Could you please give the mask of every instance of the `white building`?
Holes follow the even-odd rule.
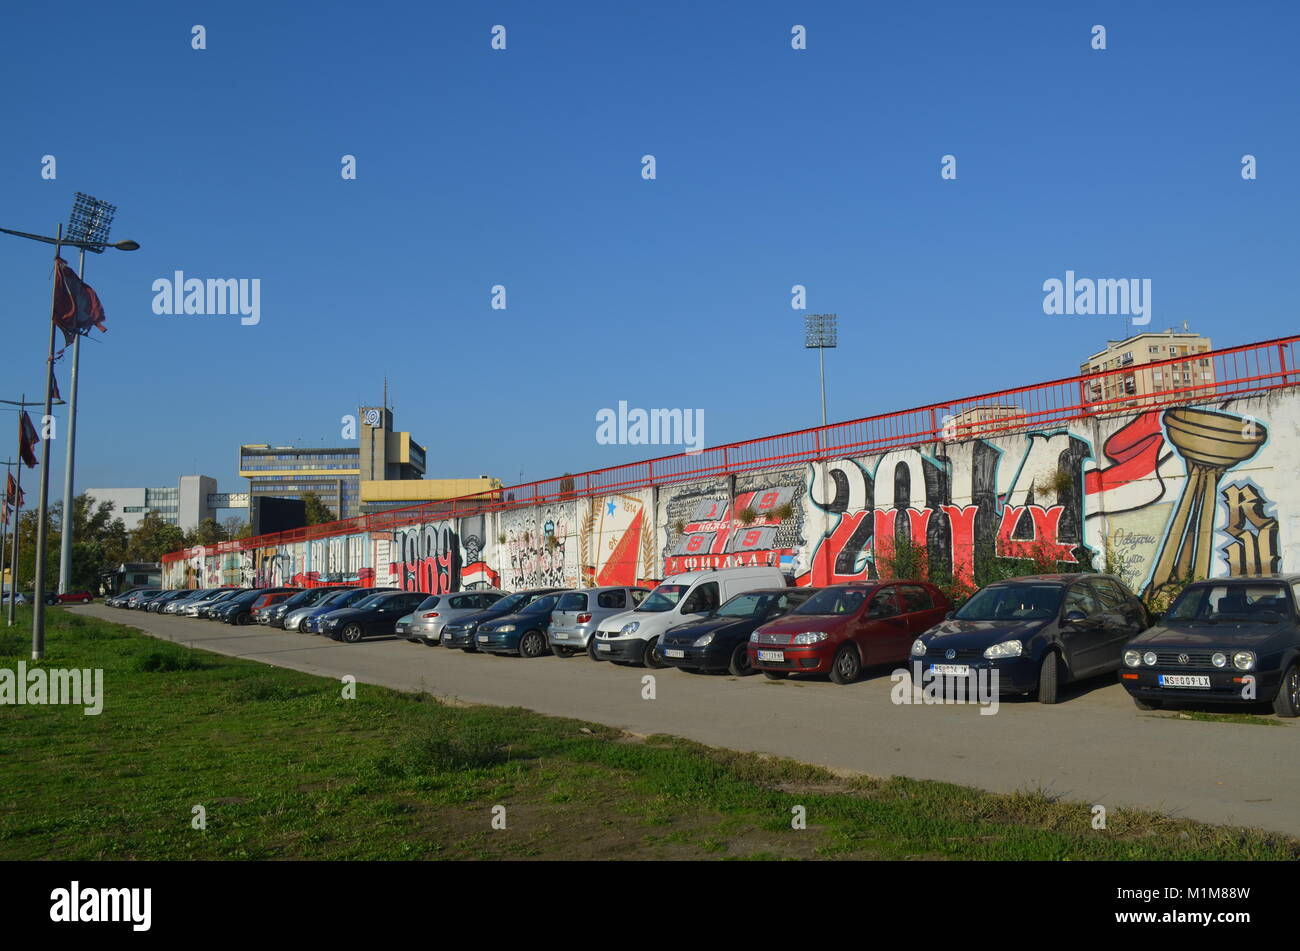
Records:
[[[203,475],[182,476],[177,486],[153,488],[138,487],[122,488],[89,488],[84,491],[97,502],[110,502],[114,504],[114,515],[121,518],[128,531],[137,527],[147,511],[154,511],[165,521],[187,531],[197,527],[204,519],[216,517],[216,509],[209,506],[209,496],[217,493],[217,483],[214,478]]]

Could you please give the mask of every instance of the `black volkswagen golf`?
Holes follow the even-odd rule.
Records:
[[[1300,575],[1272,575],[1256,577],[1225,578],[1194,583],[1187,586],[1156,625],[1126,645],[1121,680],[1141,710],[1156,709],[1166,702],[1244,704],[1271,702],[1278,717],[1297,717],[1300,704]]]
[[[1056,704],[1059,685],[1115,671],[1120,665],[1125,643],[1150,626],[1150,616],[1144,606],[1120,579],[1110,575],[1082,573],[1027,576],[1001,581],[982,588],[946,620],[927,631],[913,643],[911,673],[916,682],[938,678],[996,677],[999,694],[1036,694],[1040,703]]]
[[[354,644],[367,636],[393,635],[397,621],[424,601],[428,594],[420,592],[389,592],[380,592],[359,601],[352,606],[333,611],[321,618],[320,625],[321,633],[333,639]]]

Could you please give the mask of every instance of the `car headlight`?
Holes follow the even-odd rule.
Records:
[[[1233,665],[1240,670],[1250,670],[1254,668],[1256,660],[1254,654],[1249,651],[1238,651],[1233,656]]]
[[[1142,661],[1141,653],[1136,650],[1125,650],[1123,657],[1124,663],[1130,667],[1139,667]]]
[[[1155,652],[1151,651],[1148,651],[1143,654],[1142,662],[1148,666],[1154,666],[1157,662],[1157,656]]]
[[[1212,656],[1211,660],[1213,665],[1217,668],[1222,668],[1226,666],[1228,661],[1227,655],[1222,652],[1215,652]]]
[[[757,643],[759,640],[758,632],[754,630],[749,637],[749,641],[752,643]]]
[[[714,632],[709,632],[696,639],[693,644],[694,647],[705,647],[712,643],[714,636]]]
[[[639,628],[639,621],[633,621],[623,626],[620,631],[620,635],[628,635],[636,632]]]
[[[1023,643],[1018,640],[1009,640],[991,646],[984,651],[983,656],[987,659],[993,659],[1019,657],[1023,652]]]
[[[516,630],[516,626],[512,624],[508,624],[495,628],[493,632],[500,633],[508,633]]]
[[[806,645],[819,643],[824,641],[830,636],[825,632],[818,632],[814,631],[801,633],[795,636],[790,643],[796,645]]]
[[[911,649],[911,654],[914,656],[923,656],[927,650],[926,644],[919,638],[913,642]]]

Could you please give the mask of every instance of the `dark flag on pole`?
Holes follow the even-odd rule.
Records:
[[[7,481],[5,495],[5,502],[11,505],[15,505],[19,507],[23,506],[25,493],[19,489],[15,480],[11,473],[7,473]]]
[[[51,368],[50,376],[52,392],[52,399],[56,401],[61,401],[62,399],[57,380],[58,379]]]
[[[89,333],[92,326],[98,327],[102,333],[107,331],[104,325],[106,317],[100,301],[94,290],[82,281],[71,267],[60,257],[55,257],[56,270],[52,320],[64,333],[65,343],[70,344],[76,335]]]
[[[40,441],[39,435],[28,414],[24,410],[20,424],[20,439],[19,452],[21,460],[30,468],[36,467],[37,462],[34,450],[35,445]]]

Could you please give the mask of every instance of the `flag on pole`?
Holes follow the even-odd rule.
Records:
[[[89,333],[92,326],[96,326],[103,332],[107,332],[104,324],[106,317],[100,301],[94,290],[82,281],[71,267],[60,257],[55,257],[56,272],[52,320],[64,333],[65,343],[70,344],[76,335]]]
[[[52,391],[52,399],[56,401],[61,401],[62,399],[57,380],[58,379],[51,368],[50,376]]]
[[[20,423],[20,439],[19,452],[21,460],[30,468],[36,467],[37,462],[34,451],[35,445],[40,441],[40,437],[27,412],[23,411]]]
[[[17,485],[12,473],[7,473],[7,481],[4,499],[7,504],[14,505],[21,507],[24,503],[25,499],[25,495]]]

